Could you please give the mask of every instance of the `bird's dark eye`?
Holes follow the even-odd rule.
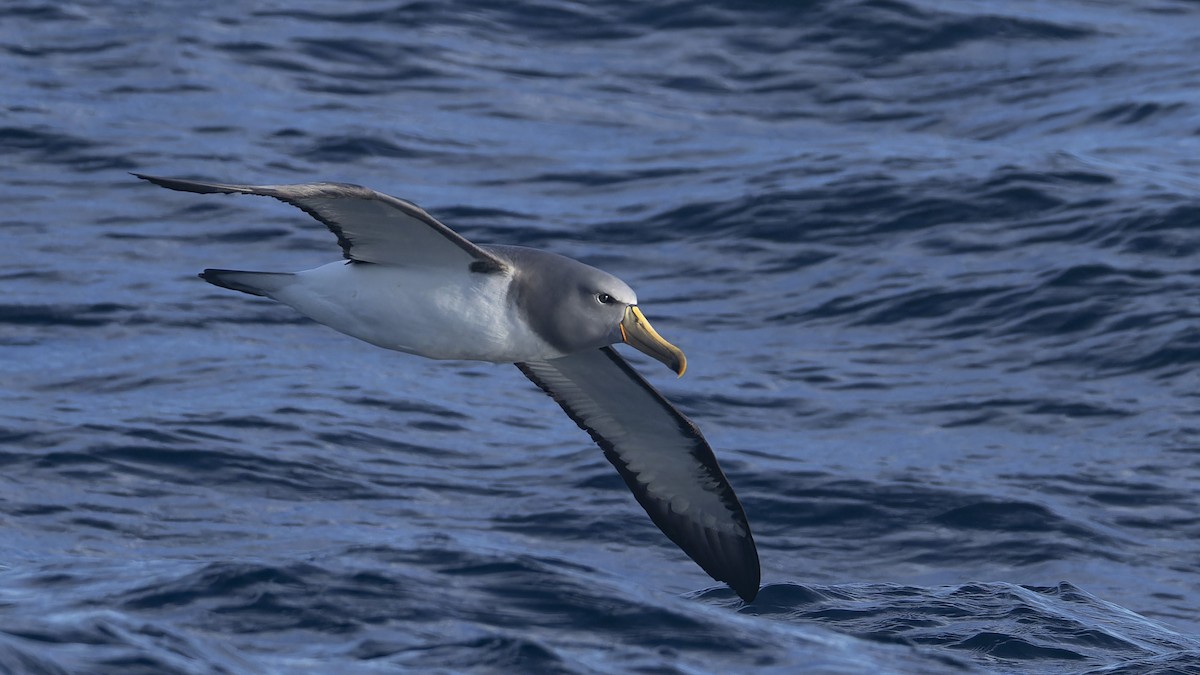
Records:
[[[610,304],[613,300],[612,296],[606,293],[599,293],[596,297],[598,301],[602,304]]]

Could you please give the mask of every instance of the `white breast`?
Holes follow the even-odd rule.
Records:
[[[557,358],[564,355],[536,335],[518,314],[508,297],[509,276],[502,273],[473,273],[466,269],[418,268],[337,262],[297,274],[296,282],[274,294],[275,299],[332,328],[381,347],[438,359],[465,359],[507,363]]]

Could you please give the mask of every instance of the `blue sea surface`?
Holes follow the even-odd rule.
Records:
[[[1175,0],[1130,3],[872,0],[810,2],[330,1],[245,3],[16,0],[0,7],[0,673],[716,672],[919,673],[1198,673],[1200,665],[1200,3]],[[355,182],[417,202],[472,241],[542,247],[611,271],[634,286],[649,320],[690,358],[683,379],[626,348],[621,352],[703,430],[743,502],[762,555],[764,588],[749,606],[705,574],[653,526],[598,448],[511,365],[432,361],[372,347],[301,318],[287,307],[206,285],[194,275],[206,267],[294,272],[338,259],[335,237],[301,212],[269,199],[171,193],[132,178],[129,171],[246,183]]]

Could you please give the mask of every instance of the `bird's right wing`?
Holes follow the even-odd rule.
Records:
[[[444,225],[415,204],[361,186],[341,183],[318,183],[257,186],[214,183],[151,176],[134,173],[137,177],[169,189],[204,194],[217,193],[268,196],[298,207],[323,224],[336,236],[346,258],[354,261],[409,266],[448,266],[461,264],[476,272],[496,272],[505,268],[505,263]]]

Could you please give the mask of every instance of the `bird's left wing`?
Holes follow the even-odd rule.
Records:
[[[752,601],[759,589],[760,570],[757,552],[743,509],[699,429],[638,374],[611,346],[552,360],[516,364],[526,376],[557,401],[564,410],[603,450],[654,523],[713,578],[728,584],[746,601]]]
[[[464,265],[477,272],[495,272],[504,269],[505,263],[460,235],[414,204],[361,186],[342,183],[317,183],[255,186],[213,183],[133,173],[137,177],[169,189],[198,193],[248,194],[272,197],[299,208],[322,223],[336,236],[346,258],[354,261],[409,266],[441,266]]]

